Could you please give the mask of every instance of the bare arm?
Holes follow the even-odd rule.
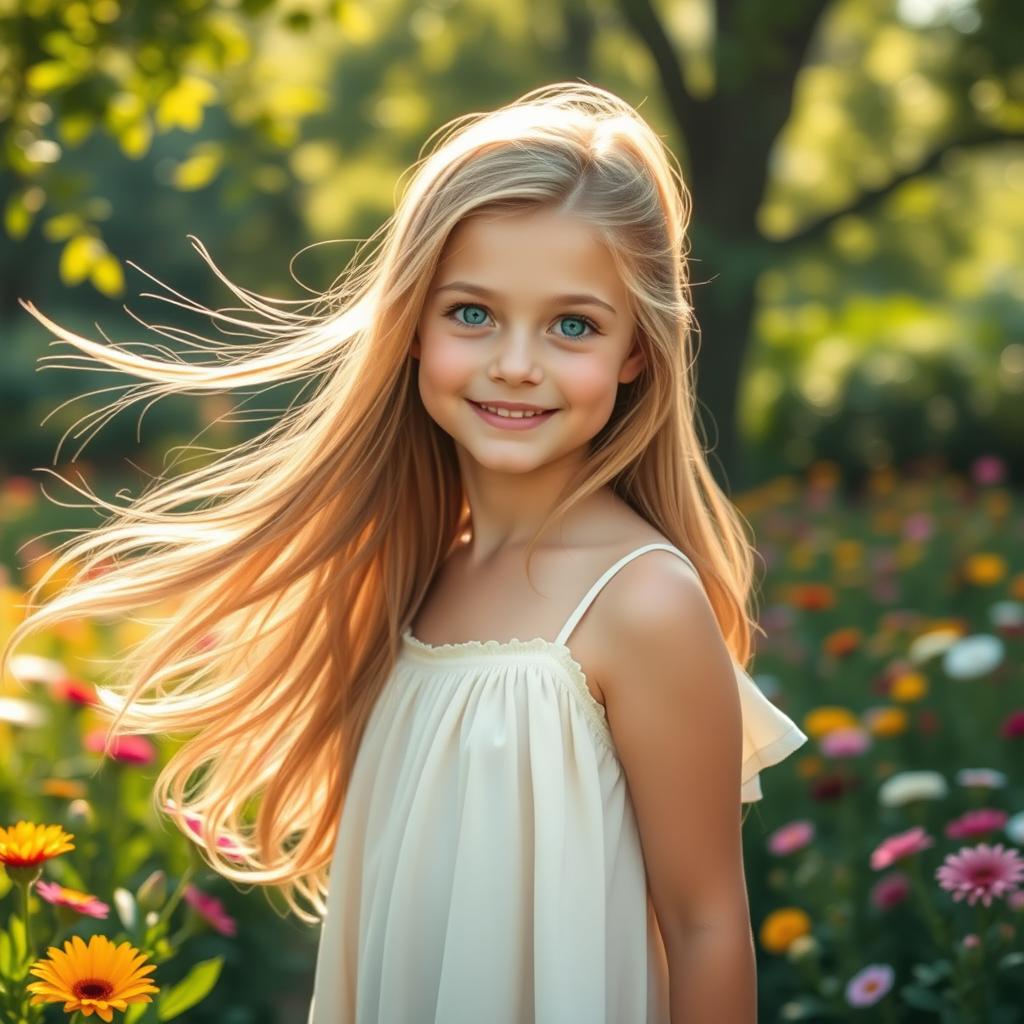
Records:
[[[732,660],[703,587],[690,568],[674,558],[633,563],[619,575],[623,581],[608,612],[615,639],[601,678],[610,725],[636,813],[648,879],[669,962],[672,1024],[756,1024],[756,972],[742,855],[740,785],[742,749],[742,714]]]

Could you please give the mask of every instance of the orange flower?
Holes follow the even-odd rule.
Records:
[[[798,609],[814,611],[832,608],[835,603],[835,593],[832,587],[824,584],[808,583],[804,584],[794,584],[789,589],[789,602]]]
[[[40,784],[40,794],[69,800],[85,796],[87,791],[85,786],[79,781],[71,779],[55,778],[51,777],[42,780]]]
[[[784,907],[771,912],[762,923],[760,930],[760,943],[766,951],[774,953],[784,953],[796,939],[809,933],[811,929],[811,919],[802,909],[795,907]]]
[[[908,720],[906,712],[902,708],[892,707],[880,707],[871,709],[865,713],[865,720],[867,727],[872,734],[879,737],[892,737],[904,734],[908,727]]]
[[[908,703],[920,700],[928,693],[928,681],[922,674],[915,672],[906,672],[898,675],[893,679],[890,686],[889,695],[894,701],[901,703]]]
[[[861,644],[863,637],[861,630],[855,627],[844,627],[834,631],[825,638],[824,647],[827,653],[837,657],[845,657],[858,649]]]
[[[38,960],[28,971],[42,979],[25,987],[32,994],[31,1005],[61,1001],[65,1013],[80,1011],[87,1017],[95,1013],[105,1022],[113,1021],[113,1010],[125,1011],[130,1004],[152,1003],[151,995],[160,989],[145,976],[156,969],[156,964],[144,964],[148,957],[126,941],[115,947],[106,936],[97,934],[90,937],[88,947],[78,934],[65,942],[63,951],[51,946],[48,950],[49,959]]]
[[[968,557],[964,563],[963,570],[964,578],[974,586],[990,586],[1002,580],[1007,572],[1007,562],[1000,556],[994,553],[982,552]]]

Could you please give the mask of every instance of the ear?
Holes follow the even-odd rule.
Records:
[[[632,349],[620,368],[617,380],[621,383],[630,383],[638,377],[645,367],[647,362],[645,354],[639,340],[635,339]]]

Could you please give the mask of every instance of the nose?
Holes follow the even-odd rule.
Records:
[[[502,379],[507,381],[534,380],[542,376],[542,369],[538,362],[535,340],[528,330],[510,331],[498,341],[490,372],[492,379]]]

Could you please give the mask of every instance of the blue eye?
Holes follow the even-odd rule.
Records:
[[[473,303],[456,303],[444,310],[443,315],[461,326],[481,326],[484,320],[476,318],[482,313],[485,319],[487,314],[486,307]],[[588,317],[578,314],[567,314],[559,318],[559,322],[572,321],[584,324],[593,333],[597,334],[601,333],[596,324]],[[457,311],[462,309],[476,311],[470,314],[473,318],[467,322],[454,315]],[[589,335],[581,333],[576,334],[568,333],[562,336],[569,338],[575,338],[588,337]]]

